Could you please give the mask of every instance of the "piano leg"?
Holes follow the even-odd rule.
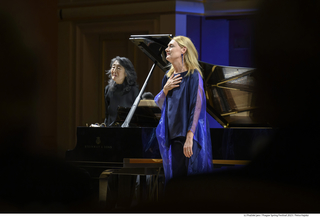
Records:
[[[106,202],[108,186],[108,179],[110,176],[114,171],[113,169],[108,169],[110,170],[106,170],[101,173],[99,179],[99,202],[107,203]]]
[[[106,198],[111,196],[107,194],[109,184],[108,179],[113,176],[120,175],[124,177],[126,176],[130,177],[139,177],[139,185],[138,190],[139,192],[136,199],[138,203],[148,201],[153,201],[158,200],[159,192],[159,187],[161,188],[161,184],[158,183],[161,182],[161,177],[159,180],[159,176],[163,176],[163,171],[158,168],[122,168],[120,169],[112,169],[106,170],[102,172],[99,178],[99,202],[103,205],[108,205],[109,199]],[[119,189],[118,187],[112,190],[118,191]],[[134,183],[131,187],[135,187]],[[121,189],[121,184],[120,187]]]

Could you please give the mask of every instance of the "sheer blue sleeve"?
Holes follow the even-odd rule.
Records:
[[[162,89],[156,96],[154,99],[155,102],[161,110],[162,110],[164,102],[166,98],[165,94],[164,93]]]
[[[160,109],[164,108],[163,107],[163,104],[166,98],[166,96],[163,91],[163,88],[167,81],[167,76],[165,75],[162,81],[162,90],[158,93],[154,99],[155,103],[157,104]]]
[[[198,79],[193,79],[195,80],[191,86],[192,86],[192,90],[191,88],[192,94],[189,95],[193,98],[190,99],[190,108],[191,112],[189,122],[188,132],[190,130],[195,134],[196,129],[199,119],[203,102],[202,101],[204,98],[204,91],[202,77],[201,79],[200,73],[196,73],[198,74]]]
[[[163,162],[163,167],[165,175],[166,182],[172,177],[171,156],[171,148],[168,143],[167,138],[168,138],[166,114],[166,97],[162,89],[157,95],[156,96],[154,100],[161,110],[161,117],[159,121],[159,123],[156,129],[156,134],[159,146],[159,148]],[[162,81],[162,88],[163,88],[166,83],[167,79],[166,75],[165,75]]]
[[[209,124],[206,115],[206,102],[205,93],[203,85],[203,81],[199,73],[197,73],[197,79],[193,79],[197,82],[193,82],[190,84],[192,92],[190,94],[192,98],[190,100],[191,106],[192,106],[189,125],[189,129],[194,133],[194,140],[199,144],[201,148],[197,156],[193,156],[189,162],[188,175],[201,173],[212,172],[212,148]]]

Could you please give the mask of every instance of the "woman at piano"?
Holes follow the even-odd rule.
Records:
[[[116,119],[117,115],[117,110],[118,106],[125,107],[131,107],[139,93],[139,89],[137,83],[137,76],[136,72],[132,63],[128,58],[116,56],[116,57],[112,59],[110,65],[110,70],[106,71],[109,78],[108,84],[105,88],[104,92],[105,98],[105,119],[104,123],[108,126],[112,124]]]
[[[206,101],[201,70],[198,61],[198,53],[193,43],[188,37],[180,36],[176,36],[171,40],[166,49],[166,58],[170,63],[169,68],[162,81],[162,89],[155,98],[155,102],[161,109],[161,118],[157,130],[157,137],[162,158],[166,181],[175,177],[184,176],[201,173],[211,172],[212,168],[212,153],[210,131],[206,115]]]

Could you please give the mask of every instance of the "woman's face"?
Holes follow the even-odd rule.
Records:
[[[176,60],[181,60],[181,55],[185,52],[185,48],[181,48],[175,40],[171,40],[168,46],[165,50],[167,55],[166,58],[168,61],[172,63],[173,62]]]
[[[125,69],[117,60],[112,64],[111,71],[111,76],[114,81],[118,84],[122,84],[123,83],[126,76],[127,76],[125,70]]]

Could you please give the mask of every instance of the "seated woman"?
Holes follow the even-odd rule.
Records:
[[[136,81],[137,77],[134,67],[132,63],[128,58],[116,56],[116,57],[112,59],[110,65],[110,69],[106,71],[109,78],[108,84],[105,88],[104,92],[105,98],[105,122],[106,126],[110,126],[116,120],[117,116],[117,110],[118,106],[125,107],[131,107],[139,93],[139,89]],[[108,181],[109,185],[107,201],[107,209],[113,209],[121,207],[123,208],[130,206],[133,196],[136,177],[130,176],[125,176],[111,175]]]
[[[131,107],[139,93],[139,89],[136,80],[137,80],[137,76],[133,65],[129,59],[125,57],[121,57],[117,56],[111,60],[110,66],[111,68],[107,72],[107,74],[110,78],[104,92],[105,98],[105,119],[104,123],[109,126],[116,120],[117,114],[117,110],[118,106],[125,107]]]

